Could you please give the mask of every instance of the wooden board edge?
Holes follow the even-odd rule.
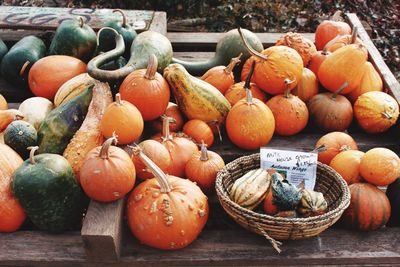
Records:
[[[153,18],[150,23],[148,30],[158,32],[165,36],[167,35],[167,16],[166,12],[161,12],[157,11],[153,13]]]

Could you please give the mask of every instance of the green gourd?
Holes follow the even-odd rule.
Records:
[[[288,211],[295,210],[299,203],[302,197],[302,195],[299,188],[291,184],[286,180],[284,180],[282,176],[278,172],[272,173],[272,187],[273,203],[282,211]]]
[[[29,154],[28,147],[35,146],[37,145],[37,132],[35,128],[29,123],[25,121],[20,120],[16,120],[8,125],[4,132],[4,142],[13,149],[24,159],[28,158]]]

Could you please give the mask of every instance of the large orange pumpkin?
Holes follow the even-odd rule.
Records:
[[[360,164],[361,160],[365,153],[361,151],[355,150],[348,150],[339,153],[332,159],[329,165],[339,173],[344,179],[348,185],[355,183],[363,182],[364,180],[360,174]]]
[[[29,72],[28,81],[30,89],[35,96],[43,97],[52,100],[62,84],[74,77],[82,73],[86,72],[86,64],[82,61],[74,57],[62,55],[52,55],[40,59],[33,64]]]
[[[163,115],[168,117],[173,118],[173,122],[170,123],[170,131],[175,132],[181,131],[186,120],[186,119],[183,115],[179,109],[179,108],[175,103],[169,102],[164,114]],[[161,132],[163,128],[163,118],[162,116],[150,122],[151,127],[154,132]]]
[[[395,181],[400,175],[400,160],[396,153],[386,148],[377,147],[367,151],[361,160],[360,165],[360,172],[366,181],[375,185],[379,186],[383,186],[388,185]]]
[[[327,46],[328,46],[327,49],[328,51],[333,52],[342,47],[351,44],[363,44],[362,40],[356,37],[358,32],[357,27],[354,27],[351,34],[342,35],[337,38],[334,39],[333,43],[328,43]]]
[[[389,219],[391,212],[390,202],[385,194],[375,186],[367,183],[356,183],[349,186],[351,196],[350,205],[344,212],[342,216],[343,225],[365,231],[370,231],[378,229],[385,225]]]
[[[303,102],[307,103],[312,97],[318,94],[319,88],[318,81],[316,76],[311,70],[307,68],[303,68],[302,76],[301,81],[297,84],[297,88],[293,89],[292,93],[300,98]]]
[[[308,65],[311,58],[317,51],[317,50],[313,42],[306,38],[302,35],[298,33],[289,32],[279,38],[275,44],[276,45],[282,45],[290,47],[294,49],[299,53],[302,58],[304,67]]]
[[[359,124],[366,132],[371,133],[380,133],[388,130],[391,126],[395,124],[398,118],[399,114],[399,106],[397,102],[394,98],[387,94],[383,92],[376,91],[373,91],[362,94],[356,101],[354,105],[354,114],[356,119]]]
[[[143,244],[156,248],[168,250],[174,250],[184,248],[193,242],[201,232],[207,221],[209,212],[207,197],[203,193],[192,181],[165,174],[141,151],[139,156],[146,166],[154,174],[155,178],[145,180],[134,189],[129,198],[127,204],[127,214],[128,224],[134,236]]]
[[[255,61],[256,65],[253,77],[251,81],[255,82],[261,89],[270,94],[276,95],[277,94],[282,94],[286,88],[285,79],[288,79],[295,82],[291,83],[290,89],[293,89],[301,79],[303,66],[303,60],[297,51],[287,46],[273,46],[264,50],[260,53],[249,47],[239,28],[239,31],[241,38],[247,49],[252,55],[251,60]]]
[[[325,20],[319,24],[316,30],[315,35],[315,41],[316,47],[318,50],[322,50],[328,42],[335,38],[337,35],[341,35],[350,34],[351,32],[351,28],[347,23],[340,21],[339,20],[340,16],[340,12],[336,12],[333,17],[329,20]]]
[[[246,96],[246,92],[244,88],[245,83],[244,81],[242,82],[236,83],[229,88],[225,93],[225,97],[230,103],[232,107],[235,104],[240,100],[245,98]],[[266,93],[259,88],[255,83],[250,83],[250,89],[254,98],[256,98],[262,101],[263,102],[267,101],[267,97]]]
[[[102,133],[104,137],[108,138],[112,137],[114,133],[118,136],[119,144],[128,144],[133,142],[139,138],[143,131],[144,125],[143,119],[139,110],[135,106],[130,103],[126,101],[122,100],[120,94],[116,94],[116,101],[108,106],[103,115],[101,122],[100,128]]]
[[[129,102],[139,109],[144,121],[147,121],[155,119],[164,114],[170,99],[170,91],[168,83],[163,77],[162,75],[157,72],[158,63],[155,55],[151,55],[149,59],[147,69],[138,69],[129,74],[123,81],[119,89],[121,96],[121,98]]]
[[[321,137],[316,143],[315,148],[318,148],[324,145],[325,151],[318,153],[318,160],[323,163],[329,165],[332,159],[338,154],[343,151],[348,150],[358,150],[358,146],[354,140],[351,136],[345,133],[341,132],[331,132]]]
[[[4,144],[0,143],[0,219],[0,232],[13,232],[19,229],[25,220],[26,216],[25,212],[17,200],[12,193],[11,188],[12,174],[13,176],[14,172],[23,162],[22,158],[13,150],[8,146]]]

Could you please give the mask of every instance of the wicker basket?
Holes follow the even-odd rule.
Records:
[[[238,205],[229,198],[229,192],[235,180],[239,178],[249,171],[260,167],[260,158],[259,153],[239,158],[226,165],[224,169],[217,175],[216,182],[216,191],[220,202],[225,211],[238,223],[245,228],[258,234],[265,236],[279,252],[278,245],[282,244],[274,240],[301,239],[317,235],[335,223],[349,205],[350,201],[350,195],[348,187],[346,183],[340,175],[327,165],[318,162],[316,186],[314,190],[323,193],[328,204],[328,208],[326,213],[322,215],[305,218],[289,218],[275,217],[249,210]]]

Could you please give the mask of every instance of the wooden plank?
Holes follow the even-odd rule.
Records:
[[[346,15],[351,26],[358,28],[358,35],[359,37],[367,48],[369,53],[369,60],[374,66],[381,76],[384,84],[385,88],[390,91],[396,100],[400,103],[400,84],[397,80],[384,61],[381,55],[378,50],[374,45],[368,34],[365,30],[361,22],[355,13],[347,13]]]
[[[167,28],[166,23],[167,21],[166,12],[155,12],[155,13],[152,20],[150,25],[149,30],[158,32],[164,35],[168,34],[167,33]]]
[[[7,6],[0,6],[0,28],[12,29],[51,30],[55,30],[62,21],[75,18],[81,16],[87,24],[96,30],[100,29],[104,24],[105,22],[114,18],[118,15],[112,13],[112,9],[79,8],[66,8],[44,7]],[[138,29],[142,30],[146,30],[150,27],[150,23],[153,19],[154,13],[153,11],[140,10],[123,10],[127,16],[128,24],[132,25]]]
[[[122,237],[122,231],[124,203],[124,199],[122,199],[109,203],[102,203],[92,200],[89,205],[89,207],[82,226],[81,234],[87,256],[89,261],[117,261],[120,256]]]

